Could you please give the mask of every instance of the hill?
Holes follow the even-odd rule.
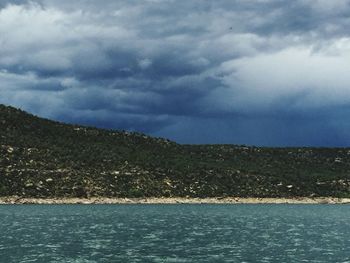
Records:
[[[249,197],[294,197],[299,196],[310,197],[319,196],[350,197],[350,148],[267,148],[232,145],[181,145],[165,139],[149,137],[143,134],[100,129],[60,123],[40,118],[11,107],[0,105],[0,196],[42,197],[148,197],[222,197],[228,196]]]

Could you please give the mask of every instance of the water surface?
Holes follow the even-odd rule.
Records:
[[[180,205],[0,205],[0,262],[163,262],[350,262],[350,205],[254,205],[250,204],[230,205],[185,205]]]

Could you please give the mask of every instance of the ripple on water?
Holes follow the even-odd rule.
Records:
[[[350,255],[347,249],[350,245],[350,223],[348,219],[350,215],[350,206],[298,205],[127,205],[106,205],[32,206],[0,206],[0,213],[0,262],[135,262],[345,262],[349,262]]]

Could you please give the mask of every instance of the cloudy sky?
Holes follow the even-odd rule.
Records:
[[[15,106],[40,116],[62,121],[108,128],[140,131],[151,135],[166,137],[181,143],[227,143],[274,146],[350,146],[350,0],[217,0],[213,1],[197,0],[100,0],[74,0],[7,1],[0,0],[0,103]]]

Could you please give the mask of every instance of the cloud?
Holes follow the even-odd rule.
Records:
[[[223,86],[210,94],[207,99],[220,110],[225,111],[240,111],[254,114],[279,110],[297,111],[311,111],[326,107],[346,105],[350,105],[350,88],[349,90],[350,76],[346,73],[350,67],[350,39],[346,40],[342,39],[333,43],[333,47],[329,48],[323,52],[314,52],[309,47],[291,48],[274,53],[258,55],[253,57],[236,59],[224,62],[218,71],[227,73],[222,79]],[[328,50],[335,52],[337,46],[341,47],[340,54],[328,54]]]
[[[59,120],[111,128],[135,130],[176,139],[182,142],[221,142],[250,143],[264,145],[342,145],[350,143],[350,138],[345,131],[349,128],[344,113],[348,111],[349,101],[350,36],[348,29],[350,25],[350,1],[297,0],[287,3],[277,0],[219,0],[214,2],[192,1],[97,1],[40,0],[36,1],[0,1],[0,102],[20,107],[39,115]]]

